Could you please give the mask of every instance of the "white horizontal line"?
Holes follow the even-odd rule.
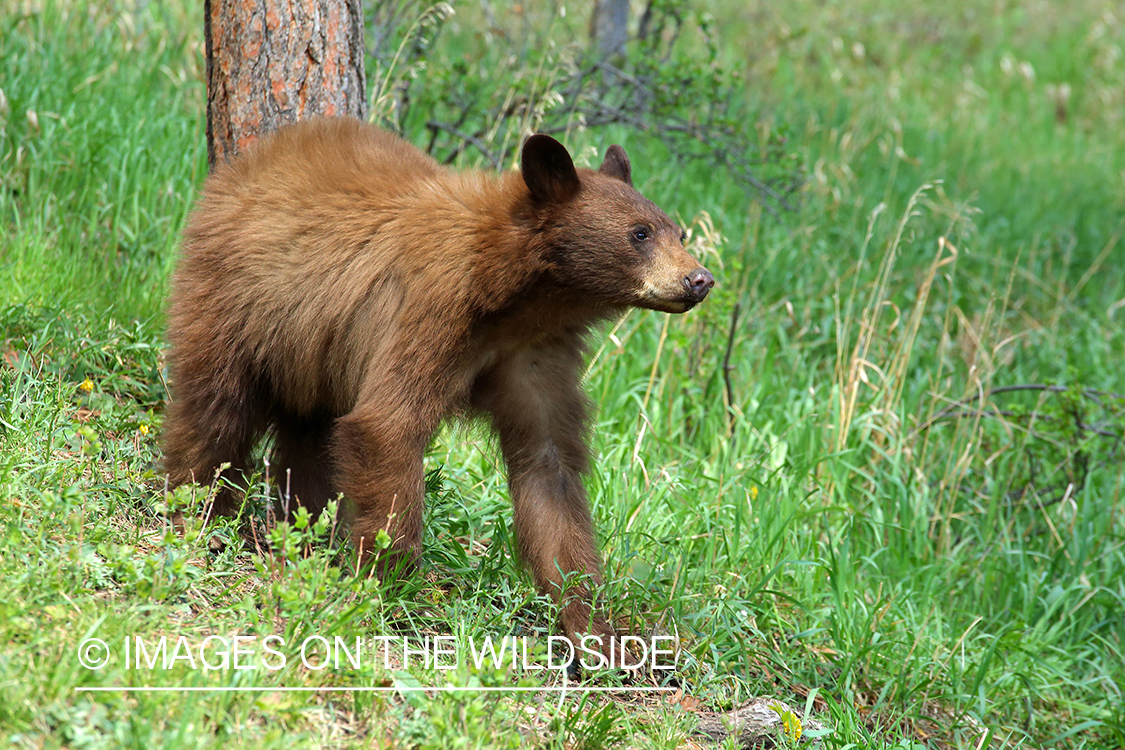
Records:
[[[236,686],[194,687],[112,686],[110,687],[75,687],[76,692],[120,692],[125,691],[148,692],[431,692],[632,692],[669,692],[679,689],[672,687],[609,687],[601,686],[579,687],[555,686],[533,687],[472,687],[458,686],[426,687],[408,686],[332,687]]]

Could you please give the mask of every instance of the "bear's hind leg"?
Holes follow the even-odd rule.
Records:
[[[296,511],[298,506],[306,508],[315,520],[335,494],[333,487],[333,462],[330,450],[331,421],[325,418],[299,418],[287,415],[276,420],[276,444],[271,472],[279,491],[277,504],[279,519]]]
[[[257,407],[257,400],[239,389],[220,391],[212,387],[193,387],[192,383],[184,382],[175,389],[175,400],[170,402],[164,428],[165,467],[171,489],[192,482],[207,486],[216,480],[216,474],[222,464],[230,464],[218,478],[211,514],[230,516],[238,515],[244,493],[230,485],[232,481],[242,483],[247,472],[250,451],[263,430],[262,413]],[[207,385],[214,383],[215,379],[206,381]]]

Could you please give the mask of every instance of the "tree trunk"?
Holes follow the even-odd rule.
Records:
[[[603,59],[619,58],[624,55],[628,36],[629,0],[596,0],[590,28],[591,36],[597,47],[599,56]]]
[[[341,115],[366,116],[363,21],[360,0],[295,0],[285,3],[274,0],[204,0],[207,69],[207,132],[209,165],[213,166],[246,149],[256,138],[283,125],[311,115]]]

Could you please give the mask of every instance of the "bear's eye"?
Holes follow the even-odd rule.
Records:
[[[683,245],[686,241],[687,233],[686,235],[686,230],[681,229],[680,241]]]
[[[650,233],[647,227],[637,227],[632,230],[632,239],[637,242],[640,243],[647,241],[650,237]]]

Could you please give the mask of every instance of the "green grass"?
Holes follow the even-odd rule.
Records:
[[[809,169],[800,211],[773,218],[705,164],[677,165],[649,133],[574,131],[568,145],[589,156],[616,140],[628,148],[641,189],[693,227],[693,241],[721,282],[707,303],[683,318],[636,312],[596,339],[586,387],[600,407],[589,483],[608,573],[605,597],[624,629],[678,634],[685,692],[715,711],[763,694],[815,710],[829,747],[1123,747],[1125,738],[1125,537],[1123,453],[1125,366],[1123,75],[1123,20],[1112,3],[839,3],[721,3],[712,8],[722,61],[742,71],[758,137],[782,132]],[[76,656],[84,638],[233,636],[382,635],[548,635],[552,616],[514,560],[506,488],[492,444],[478,429],[449,428],[432,447],[425,575],[392,593],[346,572],[347,554],[328,526],[278,527],[255,549],[207,550],[212,533],[234,540],[237,530],[193,521],[201,495],[165,495],[157,443],[164,405],[162,306],[183,220],[205,172],[199,14],[187,4],[5,3],[0,12],[0,376],[0,733],[20,747],[556,747],[684,747],[693,728],[692,711],[645,699],[478,693],[78,693],[75,688],[143,683],[158,686],[539,685],[541,675],[364,663],[359,669],[250,671],[83,669]],[[428,63],[492,54],[475,6],[457,7]],[[735,303],[741,307],[730,353],[731,404],[722,370]],[[186,505],[186,535],[174,534],[164,513]],[[514,26],[543,21],[539,9],[499,17]],[[989,391],[1027,384],[1062,386],[1061,390]],[[409,117],[403,125],[421,143],[425,133]],[[251,497],[273,492],[259,475]]]

